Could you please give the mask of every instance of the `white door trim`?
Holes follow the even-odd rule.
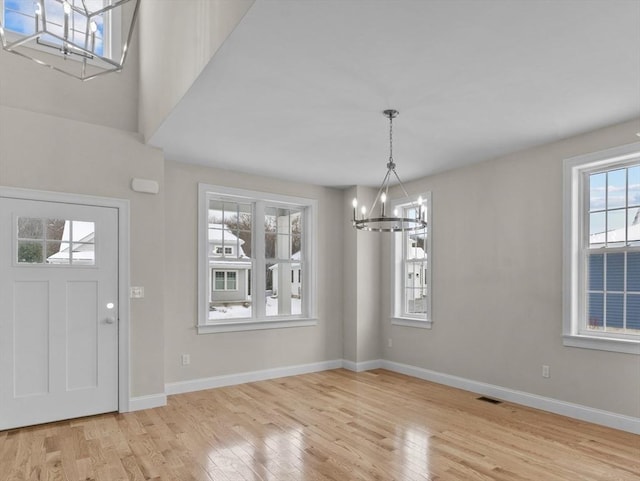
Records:
[[[118,370],[118,412],[127,412],[131,411],[130,398],[130,303],[129,294],[130,272],[130,202],[126,199],[119,199],[78,194],[35,190],[0,186],[0,197],[27,200],[64,203],[116,208],[118,212],[118,288],[119,303],[118,358],[119,363]]]

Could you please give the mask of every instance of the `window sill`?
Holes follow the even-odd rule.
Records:
[[[564,346],[607,351],[623,353],[640,355],[640,341],[598,337],[581,335],[563,335],[563,344]]]
[[[391,317],[391,324],[400,326],[427,329],[431,329],[433,321],[431,320],[421,320],[409,318],[397,317]]]
[[[273,329],[314,326],[317,325],[317,319],[311,318],[296,318],[292,319],[284,318],[276,318],[267,320],[258,320],[254,319],[248,320],[224,321],[208,324],[201,324],[197,326],[198,334],[204,334],[230,332],[236,332],[256,330]]]

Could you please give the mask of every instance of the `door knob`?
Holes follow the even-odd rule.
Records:
[[[111,317],[107,317],[105,320],[105,323],[108,324],[114,324],[115,322],[115,318]]]

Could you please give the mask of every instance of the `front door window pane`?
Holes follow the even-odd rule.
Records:
[[[17,231],[18,237],[17,242],[18,248],[17,263],[22,264],[32,264],[88,266],[95,265],[95,223],[90,221],[80,221],[50,218],[33,218],[19,217]]]

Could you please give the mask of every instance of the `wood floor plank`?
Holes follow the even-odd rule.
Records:
[[[618,431],[508,403],[490,404],[477,400],[478,395],[383,370],[355,373],[342,369],[171,396],[166,407],[124,414],[109,414],[0,432],[0,481],[36,480],[93,481],[288,481],[372,481],[376,480],[429,481],[640,481],[640,436]]]

